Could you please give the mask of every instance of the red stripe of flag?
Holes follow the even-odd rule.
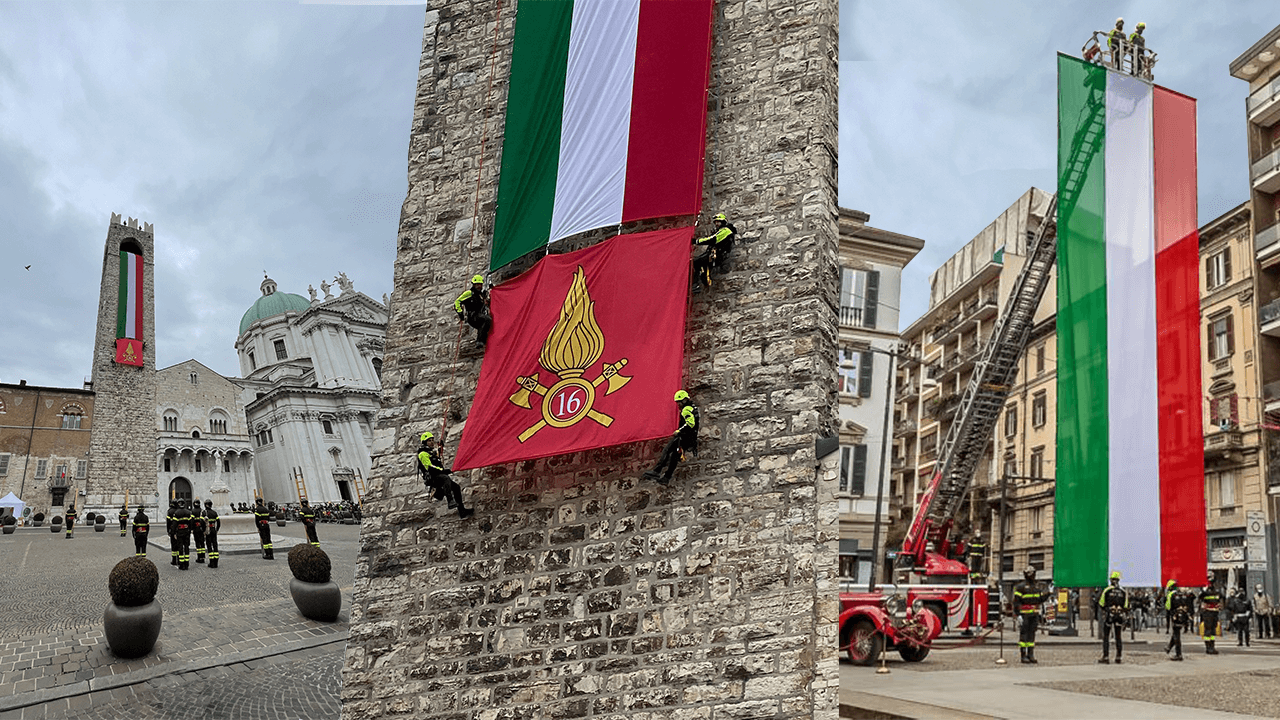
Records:
[[[711,32],[713,3],[709,0],[642,0],[640,8],[622,221],[663,216],[696,214],[701,207],[706,127],[706,97],[710,68]]]
[[[1196,100],[1157,86],[1153,95],[1154,187],[1158,358],[1161,531],[1161,576],[1185,586],[1202,586],[1206,580],[1207,557],[1204,494],[1204,473],[1200,351],[1196,156]]]

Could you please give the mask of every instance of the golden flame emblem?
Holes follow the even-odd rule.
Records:
[[[542,418],[519,435],[518,440],[523,443],[546,426],[569,427],[587,417],[607,428],[614,419],[594,409],[595,389],[607,381],[606,396],[627,385],[631,378],[618,373],[628,362],[626,358],[602,366],[600,375],[589,381],[581,378],[604,354],[605,338],[594,317],[594,302],[590,297],[583,268],[578,266],[556,323],[545,340],[539,358],[539,364],[560,379],[549,388],[542,386],[537,370],[529,376],[519,376],[516,380],[521,388],[509,398],[514,405],[531,410],[530,395],[536,393],[542,397]]]

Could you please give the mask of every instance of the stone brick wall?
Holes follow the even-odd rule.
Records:
[[[626,446],[478,470],[458,475],[478,513],[466,523],[427,498],[411,464],[417,435],[451,416],[450,449],[454,448],[477,381],[481,358],[465,354],[453,368],[457,326],[449,306],[471,272],[484,269],[492,224],[515,5],[503,2],[500,27],[492,3],[429,1],[409,154],[409,193],[402,212],[372,477],[356,577],[343,689],[344,718],[414,717],[487,720],[499,718],[835,718],[837,701],[834,465],[815,458],[815,438],[833,434],[836,417],[836,3],[719,2],[716,7],[703,217],[725,210],[741,232],[730,273],[692,301],[686,339],[686,386],[702,409],[702,452],[665,488],[637,479],[655,458],[660,442]],[[485,153],[481,159],[491,49],[496,35],[497,67]],[[556,246],[557,252],[599,241],[603,232]],[[691,222],[685,218],[626,227],[623,232]],[[480,210],[473,241],[472,218],[478,183]]]
[[[59,466],[67,466],[67,499],[71,499],[86,480],[76,477],[78,462],[87,459],[94,409],[94,396],[92,392],[68,388],[50,388],[25,385],[0,384],[0,458],[7,457],[7,462],[0,459],[0,497],[12,491],[29,506],[33,515],[39,511],[48,516],[52,511],[52,477]],[[64,411],[82,415],[79,429],[62,429]],[[45,472],[41,477],[37,475],[41,460],[45,460]]]
[[[154,275],[154,237],[152,226],[113,214],[104,247],[102,280],[95,339],[92,376],[95,395],[94,422],[90,440],[90,457],[85,502],[87,509],[117,508],[124,502],[126,487],[131,498],[152,498],[156,490],[156,422]],[[144,255],[143,367],[114,363],[119,283],[120,244],[127,239],[137,241]]]

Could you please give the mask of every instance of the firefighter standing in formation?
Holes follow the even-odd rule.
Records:
[[[692,240],[695,246],[701,245],[707,248],[694,259],[694,277],[698,287],[705,286],[710,287],[709,275],[713,266],[719,272],[724,272],[736,237],[736,228],[728,222],[725,214],[719,213],[714,216],[715,231],[712,235]]]
[[[73,527],[77,517],[77,513],[74,505],[69,505],[65,514],[65,536],[68,540],[73,537]]]
[[[460,319],[477,330],[477,347],[483,347],[487,341],[487,337],[492,325],[492,319],[489,309],[489,293],[483,288],[484,280],[483,275],[477,274],[471,278],[471,287],[463,292],[455,301],[454,308]]]
[[[973,538],[969,541],[967,549],[967,559],[970,570],[970,574],[971,582],[981,582],[983,575],[985,557],[987,548],[980,532],[975,532]]]
[[[195,499],[192,506],[192,528],[196,550],[196,562],[200,564],[205,564],[205,541],[207,524],[203,515],[199,501]]]
[[[1215,647],[1215,643],[1218,630],[1222,600],[1221,594],[1217,591],[1216,586],[1212,583],[1199,594],[1200,610],[1200,617],[1203,628],[1203,637],[1207,654],[1219,654]]]
[[[263,552],[263,559],[270,560],[274,559],[272,542],[270,528],[270,523],[271,513],[264,504],[263,500],[260,496],[256,501],[254,509],[255,522],[260,538],[261,545]]]
[[[1014,586],[1013,597],[1014,610],[1021,621],[1019,639],[1021,662],[1033,664],[1038,663],[1034,655],[1035,637],[1041,607],[1048,598],[1048,594],[1043,585],[1036,580],[1036,570],[1029,566],[1024,570],[1024,581]]]
[[[184,571],[189,568],[190,556],[190,541],[194,523],[189,509],[183,503],[176,508],[174,516],[174,537],[178,552],[177,560],[179,569]]]
[[[218,566],[219,556],[219,548],[217,540],[217,534],[220,529],[220,517],[214,508],[211,500],[206,500],[204,514],[206,528],[205,535],[209,561],[208,567],[215,570]]]
[[[684,390],[678,390],[674,396],[674,401],[679,405],[680,423],[667,444],[654,467],[643,474],[644,478],[656,481],[666,486],[672,478],[678,463],[686,457],[686,452],[696,454],[698,445],[698,433],[700,422],[699,410],[692,402],[688,393]]]
[[[171,499],[166,518],[166,533],[169,539],[171,547],[171,565],[178,566],[178,544],[175,533],[176,518],[177,512],[177,499]]]
[[[120,537],[126,537],[126,528],[129,516],[126,505],[123,504],[118,514],[120,534]]]
[[[304,498],[301,502],[300,515],[309,543],[314,546],[319,548],[318,538],[316,532],[316,527],[315,512],[310,506],[308,501]]]
[[[1230,597],[1227,602],[1227,608],[1231,618],[1233,629],[1237,632],[1238,646],[1251,647],[1250,634],[1252,608],[1244,586],[1237,587],[1236,594]]]
[[[1174,580],[1169,580],[1166,587],[1165,607],[1172,626],[1172,636],[1166,647],[1166,654],[1172,651],[1176,651],[1172,661],[1183,661],[1181,633],[1190,626],[1194,604],[1194,596],[1189,592],[1178,587]]]
[[[149,518],[144,512],[144,508],[140,505],[133,519],[132,531],[135,547],[135,556],[146,557],[147,541],[149,530]]]
[[[1120,586],[1121,572],[1113,571],[1110,576],[1110,585],[1103,589],[1097,604],[1101,610],[1101,630],[1103,646],[1103,653],[1098,663],[1109,664],[1109,643],[1110,637],[1114,631],[1116,650],[1116,664],[1122,664],[1122,638],[1125,620],[1129,607],[1129,592]]]
[[[440,456],[440,449],[431,432],[423,432],[420,437],[420,446],[417,455],[417,466],[427,488],[434,491],[431,499],[437,500],[447,498],[449,508],[457,507],[460,518],[465,519],[471,517],[475,511],[464,506],[460,485],[451,479],[451,471],[443,466]]]

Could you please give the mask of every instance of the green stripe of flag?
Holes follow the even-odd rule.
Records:
[[[510,77],[502,162],[490,269],[495,269],[545,245],[550,231],[560,153],[560,140],[573,3],[561,0],[522,0],[519,8]]]
[[[129,253],[120,250],[118,300],[117,327],[116,337],[121,338],[125,337],[127,318],[127,313],[130,291],[128,280],[128,271]]]
[[[1074,587],[1106,584],[1108,536],[1108,412],[1106,269],[1104,242],[1105,68],[1059,55],[1058,348],[1058,404],[1054,580],[1059,586]]]

